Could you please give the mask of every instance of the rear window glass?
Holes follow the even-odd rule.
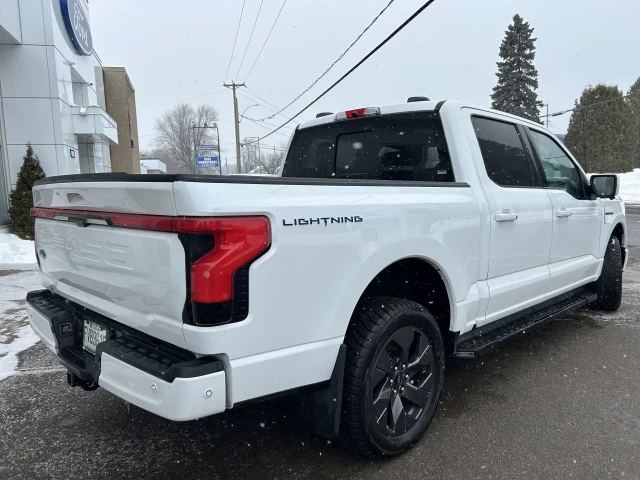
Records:
[[[487,174],[492,181],[499,185],[507,187],[529,187],[537,185],[530,163],[527,157],[515,124],[479,117],[473,117],[472,121],[484,162]]]
[[[449,182],[455,180],[440,119],[436,113],[417,112],[406,114],[364,118],[340,121],[300,130],[294,136],[283,170],[283,177],[324,178],[344,178],[378,180],[434,181]]]

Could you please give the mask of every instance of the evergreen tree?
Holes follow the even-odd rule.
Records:
[[[539,109],[542,105],[535,91],[538,87],[538,73],[533,63],[535,56],[535,44],[536,38],[532,38],[533,28],[517,14],[513,18],[513,24],[509,25],[501,44],[499,54],[503,61],[497,62],[498,70],[496,75],[498,79],[497,85],[493,88],[492,101],[492,108],[498,110],[540,122]]]
[[[624,99],[622,91],[616,86],[599,84],[594,87],[589,86],[584,89],[579,100],[575,102],[575,108],[571,116],[565,143],[586,171],[590,173],[622,173],[631,171],[634,165],[633,156],[637,143],[637,137],[636,120],[630,102]]]
[[[27,152],[22,166],[18,174],[16,188],[10,193],[10,215],[14,231],[20,238],[30,240],[34,238],[34,227],[35,221],[30,215],[30,210],[33,206],[32,189],[35,182],[40,179],[45,178],[45,174],[41,166],[38,158],[35,154],[30,144],[27,144]]]
[[[640,77],[635,82],[630,88],[628,92],[628,100],[634,112],[636,120],[637,131],[637,141],[634,154],[634,165],[636,168],[640,167]]]

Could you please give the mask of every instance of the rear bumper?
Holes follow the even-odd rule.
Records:
[[[185,421],[223,412],[226,407],[226,381],[223,363],[210,356],[197,358],[192,353],[149,337],[69,302],[64,301],[46,290],[29,293],[27,297],[27,309],[31,327],[47,347],[56,353],[60,362],[86,386],[98,386],[135,405],[170,420]],[[85,318],[96,322],[107,329],[111,338],[99,344],[94,355],[82,349],[82,331]]]
[[[153,376],[103,352],[101,359],[101,371],[98,382],[101,387],[119,397],[137,406],[167,419],[177,421],[191,420],[223,412],[226,406],[225,387],[225,372],[221,371],[201,376],[189,378],[175,378],[173,382],[168,382]]]

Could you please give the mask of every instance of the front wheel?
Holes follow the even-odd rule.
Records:
[[[612,311],[618,310],[621,304],[622,288],[622,259],[621,246],[617,237],[612,236],[609,241],[605,255],[601,275],[595,283],[595,288],[598,298],[595,304],[595,308],[603,310]]]
[[[444,378],[445,357],[442,336],[434,318],[423,306],[411,301],[387,297],[374,297],[362,301],[354,312],[346,338],[347,352],[342,419],[347,445],[358,452],[371,457],[392,456],[407,450],[421,438],[429,425],[435,413]]]

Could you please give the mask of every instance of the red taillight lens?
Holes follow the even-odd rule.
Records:
[[[248,217],[239,218],[192,219],[194,218],[176,219],[176,231],[183,233],[195,233],[204,234],[211,233],[214,237],[214,246],[212,250],[197,260],[192,264],[190,272],[191,282],[191,298],[194,302],[207,303],[227,302],[233,298],[233,276],[236,271],[266,250],[270,242],[269,220],[265,217]]]
[[[30,214],[35,217],[68,221],[83,224],[94,224],[137,229],[166,231],[189,235],[213,237],[213,248],[208,249],[205,254],[188,257],[190,296],[194,309],[203,312],[202,304],[219,304],[234,301],[234,274],[266,251],[270,244],[270,224],[268,218],[263,216],[241,217],[173,217],[57,209],[33,208]],[[193,318],[194,323],[203,324],[225,323],[230,318],[222,319]],[[228,308],[218,309],[220,311],[232,311],[230,304]]]

